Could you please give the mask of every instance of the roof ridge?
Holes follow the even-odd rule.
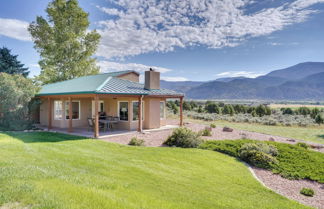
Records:
[[[99,91],[107,84],[109,80],[112,80],[110,79],[114,77],[110,76],[108,77],[107,78],[102,84],[101,84],[97,87],[95,91]]]
[[[63,83],[74,80],[80,79],[86,77],[95,76],[104,75],[102,74],[98,73],[100,74],[95,74],[82,76],[74,78],[68,80],[60,81],[53,83],[51,83],[43,85],[44,86],[52,85],[56,84]]]

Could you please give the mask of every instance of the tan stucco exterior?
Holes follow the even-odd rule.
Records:
[[[117,125],[115,125],[114,129],[129,130],[137,130],[138,126],[138,121],[133,121],[133,102],[138,102],[138,97],[128,97],[127,96],[123,97],[99,98],[99,101],[104,101],[104,110],[107,116],[112,116],[116,117],[119,116],[119,102],[123,101],[128,102],[128,121],[119,121]],[[165,98],[147,97],[143,97],[143,104],[144,108],[142,114],[144,114],[143,124],[143,128],[146,129],[158,128],[162,126],[166,125],[166,120],[164,115],[164,118],[160,118],[160,102],[163,101],[165,106]],[[52,127],[65,128],[69,128],[69,121],[65,116],[65,102],[69,100],[66,98],[61,98],[57,97],[59,98],[49,100],[51,101]],[[72,127],[87,127],[88,123],[87,118],[93,118],[92,111],[92,104],[93,98],[81,98],[73,97],[72,101],[80,101],[80,118],[72,120]],[[48,101],[46,97],[41,99],[42,102],[40,108],[40,121],[41,125],[48,126]],[[54,114],[54,100],[62,101],[63,107],[63,118],[60,120],[55,119]]]
[[[125,74],[124,74],[120,76],[118,76],[118,78],[128,80],[135,82],[139,82],[139,75],[137,73],[133,72]]]

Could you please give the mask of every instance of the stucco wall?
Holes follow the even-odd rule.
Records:
[[[126,97],[119,97],[117,98],[100,98],[100,100],[104,101],[104,110],[108,116],[112,116],[116,117],[119,116],[119,109],[118,103],[121,101],[128,101],[128,106],[129,112],[128,121],[121,121],[117,124],[113,125],[115,129],[128,130],[137,130],[138,126],[138,121],[133,121],[133,101],[138,101],[138,98]],[[165,101],[165,99],[159,98],[144,98],[143,100],[144,108],[143,115],[144,113],[143,128],[146,129],[158,128],[161,126],[166,125],[166,119],[160,119],[160,101]],[[73,127],[88,127],[87,117],[88,118],[92,117],[92,103],[93,99],[89,98],[84,98],[82,99],[73,99],[73,101],[80,101],[80,119],[76,120],[72,122]],[[69,120],[65,120],[65,112],[64,105],[66,100],[59,100],[63,102],[63,120],[54,120],[54,99],[51,100],[52,104],[52,126],[62,128],[68,128],[69,124]],[[47,99],[43,99],[40,108],[40,121],[41,125],[48,125],[48,103]]]
[[[135,73],[129,73],[119,76],[118,77],[118,78],[128,80],[135,82],[139,82],[139,75],[138,75]]]

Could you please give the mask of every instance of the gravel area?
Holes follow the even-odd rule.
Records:
[[[209,140],[222,140],[226,139],[231,140],[244,139],[244,138],[263,141],[270,141],[268,140],[279,142],[293,144],[300,142],[304,142],[318,147],[316,151],[324,152],[324,146],[322,145],[304,141],[300,140],[293,139],[285,137],[276,136],[254,132],[239,130],[233,130],[233,132],[224,132],[222,127],[217,127],[212,130],[212,136],[207,137],[203,137],[204,139]],[[168,130],[164,130],[156,131],[141,133],[135,133],[123,135],[114,136],[110,136],[101,140],[123,144],[128,144],[128,143],[132,137],[136,137],[145,140],[145,146],[162,146],[162,144],[172,132],[172,128]],[[199,131],[205,128],[206,125],[194,123],[185,123],[184,125],[194,131]],[[168,120],[167,124],[174,125],[178,123],[178,120]]]
[[[252,169],[259,180],[261,180],[265,186],[284,196],[297,201],[303,204],[311,206],[320,209],[324,209],[324,184],[321,184],[314,181],[304,180],[292,180],[286,179],[280,176],[281,175],[274,174],[270,171],[258,168],[252,168]],[[315,195],[312,197],[308,197],[300,194],[300,190],[305,187],[314,189]]]

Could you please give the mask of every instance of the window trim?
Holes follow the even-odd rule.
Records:
[[[123,101],[118,101],[117,110],[117,114],[120,122],[129,122],[130,121],[130,117],[129,116],[130,116],[129,112],[130,114],[129,101],[125,100],[121,100]],[[128,113],[128,120],[120,120],[120,103],[122,102],[127,102]]]
[[[64,116],[63,115],[64,111],[63,104],[64,104],[62,100],[54,100],[53,105],[53,119],[58,121],[63,120]],[[61,109],[62,113],[61,114],[61,119],[55,117],[56,115],[55,102],[61,102]]]
[[[81,104],[80,100],[72,100],[72,102],[78,102],[79,104],[79,118],[77,119],[73,119],[72,117],[72,120],[81,120]],[[66,103],[70,101],[66,100],[65,103],[65,108],[64,109],[65,113],[64,111],[65,118],[64,116],[65,120],[70,120],[65,117],[67,117],[66,112],[67,108]]]
[[[160,112],[160,119],[167,119],[166,118],[166,110],[165,101],[160,101],[160,108],[159,106]],[[163,117],[161,118],[161,103],[163,103],[164,108],[163,109]]]
[[[145,111],[144,110],[145,108],[144,101],[142,101],[142,120],[143,122],[145,118],[144,113]],[[132,116],[134,115],[133,103],[137,102],[138,104],[138,101],[137,100],[133,100],[132,103]],[[136,120],[133,119],[133,116],[132,119],[132,121],[138,121],[138,119]]]

